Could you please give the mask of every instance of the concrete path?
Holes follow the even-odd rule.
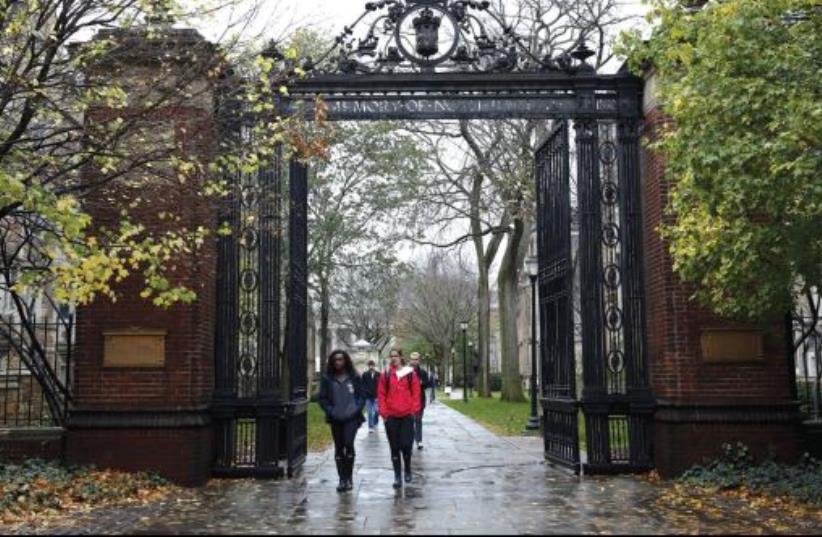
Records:
[[[310,455],[302,477],[289,481],[215,480],[203,489],[189,490],[158,505],[98,512],[64,531],[72,533],[137,533],[370,534],[423,533],[446,534],[719,533],[772,533],[776,531],[820,533],[822,524],[787,520],[777,514],[749,508],[741,502],[721,500],[719,509],[693,510],[685,507],[674,508],[657,500],[665,488],[635,477],[581,478],[543,463],[541,438],[507,438],[495,436],[472,420],[437,402],[426,410],[424,450],[414,452],[415,483],[399,491],[393,490],[387,441],[381,424],[375,433],[361,427],[357,440],[358,452],[353,491],[342,494],[335,492],[337,481],[332,450]]]

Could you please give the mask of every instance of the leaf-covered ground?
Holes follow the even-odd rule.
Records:
[[[822,523],[822,462],[806,456],[793,466],[769,460],[756,462],[744,444],[724,444],[722,456],[702,464],[693,467],[663,490],[658,499],[661,505],[688,510],[708,517],[719,518],[727,508],[727,501],[734,502],[739,517],[754,516],[761,518],[774,532],[791,532],[799,521],[807,521],[808,525]],[[654,471],[646,479],[653,483],[664,484]]]
[[[99,470],[92,467],[67,467],[57,463],[31,459],[19,464],[0,464],[0,519],[5,530],[11,530],[18,526],[43,527],[100,507],[149,504],[164,498],[176,488],[158,476],[146,473],[130,473],[107,470]]]

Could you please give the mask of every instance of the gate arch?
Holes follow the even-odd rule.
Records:
[[[382,1],[366,3],[366,10],[316,62],[307,62],[301,67],[308,72],[278,104],[285,113],[313,115],[317,97],[323,100],[329,120],[533,119],[554,121],[555,129],[535,155],[539,273],[541,392],[546,459],[579,471],[602,473],[645,470],[652,466],[651,426],[654,401],[648,383],[642,277],[639,157],[642,81],[623,70],[613,75],[599,75],[587,61],[593,53],[583,42],[554,57],[537,58],[486,2],[455,0]],[[307,252],[307,169],[296,161],[286,165],[274,154],[270,166],[253,177],[233,177],[236,193],[225,209],[228,221],[242,222],[242,192],[284,188],[285,171],[288,167],[288,262],[285,334],[280,323],[281,281],[266,275],[271,259],[277,259],[283,245],[277,236],[256,242],[252,252],[235,238],[221,238],[218,316],[217,393],[214,414],[218,422],[218,474],[283,475],[296,473],[305,457]],[[578,186],[580,297],[574,299],[571,236],[572,201],[569,189],[571,132],[576,149],[576,175]],[[573,308],[575,299],[581,316],[583,348],[576,350],[567,333],[574,327]],[[238,384],[238,371],[255,373],[255,389],[244,394]],[[285,209],[278,206],[254,207],[265,218],[281,218]],[[577,416],[584,415],[586,452],[581,455]],[[268,334],[243,332],[243,322],[255,327],[266,318]],[[261,283],[243,290],[243,270],[258,268],[249,279]],[[265,53],[278,61],[285,59],[272,45]],[[582,386],[576,386],[576,365],[583,365]],[[264,226],[252,234],[265,236]],[[252,456],[243,459],[243,445]]]

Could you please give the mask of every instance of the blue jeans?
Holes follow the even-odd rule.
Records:
[[[367,411],[368,423],[369,428],[373,428],[377,426],[379,420],[378,409],[378,403],[377,399],[372,399],[368,398],[370,399],[366,399],[366,407]]]

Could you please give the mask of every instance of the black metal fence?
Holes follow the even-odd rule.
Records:
[[[61,425],[66,414],[68,402],[68,389],[71,379],[74,320],[71,315],[62,320],[45,322],[33,321],[27,324],[5,320],[0,323],[0,428],[48,427]]]
[[[800,409],[806,420],[822,420],[822,321],[818,309],[814,312],[804,312],[799,316],[795,316],[793,320],[793,337],[797,395],[800,402]],[[820,307],[817,302],[816,308]]]

